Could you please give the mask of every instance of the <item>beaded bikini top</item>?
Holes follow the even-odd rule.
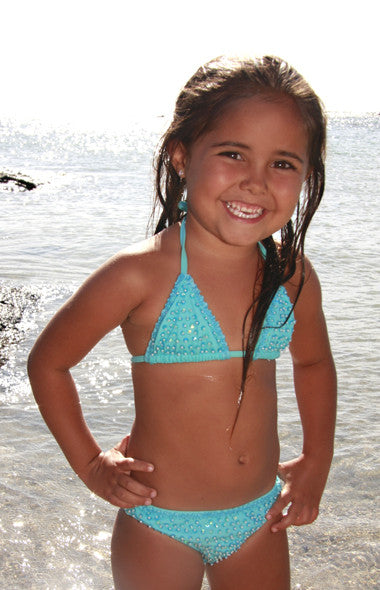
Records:
[[[154,328],[144,355],[132,357],[132,363],[166,364],[173,363],[198,362],[214,360],[223,360],[244,356],[244,350],[230,350],[220,326],[204,299],[192,277],[187,272],[187,257],[185,248],[186,234],[186,217],[181,224],[180,232],[181,254],[181,271]],[[271,302],[264,320],[262,329],[253,354],[253,360],[260,359],[272,360],[278,358],[291,341],[295,322],[292,305],[284,287],[280,286]],[[265,256],[265,250],[260,243],[262,252]]]

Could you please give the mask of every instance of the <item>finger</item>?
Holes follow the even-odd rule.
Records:
[[[135,481],[131,478],[124,478],[124,481],[120,481],[120,474],[114,484],[109,487],[108,491],[101,495],[112,504],[119,507],[124,508],[140,505],[148,505],[152,504],[152,499],[157,496],[156,490],[147,487]]]
[[[271,527],[271,532],[275,533],[279,531],[284,530],[293,524],[296,519],[297,519],[297,515],[293,515],[289,514],[289,510],[287,514],[286,514],[280,519]]]
[[[309,507],[305,506],[302,511],[298,513],[296,519],[294,523],[295,526],[300,526],[310,524],[315,521],[318,515],[318,508]]]
[[[154,488],[148,487],[132,478],[127,476],[128,475],[124,475],[119,477],[118,483],[118,487],[128,492],[147,499],[154,498],[157,496],[157,492]]]
[[[125,493],[125,491],[116,496],[117,500],[120,504],[120,507],[127,508],[138,506],[148,506],[152,504],[152,499],[148,498],[144,498],[138,495],[130,493]]]
[[[111,495],[106,499],[113,505],[123,509],[132,508],[138,506],[147,506],[152,504],[152,500],[148,498],[145,499],[140,496],[136,495],[124,492],[117,494],[116,493]]]
[[[276,501],[268,511],[266,515],[267,520],[275,519],[278,515],[282,515],[283,511],[290,502],[291,500],[290,495],[284,487]]]
[[[289,508],[287,512],[280,521],[275,523],[271,528],[272,532],[276,532],[280,530],[284,530],[290,526],[300,526],[312,522],[311,517],[312,512],[309,508],[298,503],[294,502]]]
[[[128,471],[135,471],[152,472],[154,469],[154,465],[150,463],[140,460],[129,457],[126,457],[124,460],[120,461],[119,465],[123,470]]]
[[[278,469],[277,473],[280,478],[284,481],[285,481],[286,471],[285,466],[283,463],[279,463],[278,465]]]

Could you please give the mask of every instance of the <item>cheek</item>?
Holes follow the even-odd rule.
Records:
[[[228,188],[230,186],[236,184],[239,180],[239,176],[236,170],[236,166],[232,165],[227,165],[222,161],[217,160],[208,170],[208,178],[212,179],[213,184],[218,187],[222,189]]]
[[[287,201],[297,203],[300,194],[302,189],[303,184],[302,179],[298,177],[284,179],[282,178],[272,179],[272,190],[274,190],[278,196]]]
[[[189,195],[193,194],[194,196],[201,193],[205,196],[212,195],[224,190],[234,182],[235,177],[231,170],[217,163],[206,167],[200,167],[196,170],[190,172],[188,179],[187,187]]]

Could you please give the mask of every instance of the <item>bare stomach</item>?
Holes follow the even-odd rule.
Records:
[[[236,360],[231,360],[228,372],[225,363],[216,368],[214,362],[210,374],[210,363],[198,363],[196,372],[193,365],[186,365],[161,368],[144,365],[134,368],[136,419],[132,430],[128,455],[151,462],[156,466],[153,473],[135,473],[136,479],[156,489],[157,493],[154,504],[164,508],[188,510],[202,510],[226,508],[243,504],[269,491],[274,483],[279,457],[279,446],[277,432],[277,411],[274,363],[266,361],[256,361],[240,409],[236,425],[232,428],[238,407],[240,371],[240,362],[236,367]]]

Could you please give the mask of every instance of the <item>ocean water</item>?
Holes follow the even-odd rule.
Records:
[[[164,121],[155,118],[117,132],[52,128],[36,123],[1,122],[0,126],[0,171],[31,177],[39,186],[29,193],[7,185],[0,185],[0,290],[3,302],[12,301],[20,314],[14,328],[6,325],[0,362],[0,393],[1,415],[0,450],[1,471],[0,488],[0,587],[18,590],[105,590],[113,588],[109,560],[109,546],[116,509],[90,493],[72,472],[40,417],[31,394],[25,370],[26,358],[34,340],[53,313],[93,269],[124,246],[145,237],[152,201],[152,157]],[[379,308],[379,233],[378,229],[380,117],[374,115],[360,116],[334,115],[329,118],[327,184],[324,200],[307,235],[307,249],[322,282],[325,311],[339,378],[339,401],[335,458],[317,522],[310,526],[289,530],[293,590],[372,589],[379,587],[379,511],[376,499],[379,482],[379,435],[376,403],[379,385],[379,343],[377,323]],[[134,417],[130,365],[119,330],[106,337],[75,370],[85,416],[101,447],[110,448],[129,431]],[[300,452],[301,430],[292,385],[289,359],[286,354],[279,360],[279,425],[283,459],[291,458]],[[1,322],[5,319],[4,304],[0,305]]]

